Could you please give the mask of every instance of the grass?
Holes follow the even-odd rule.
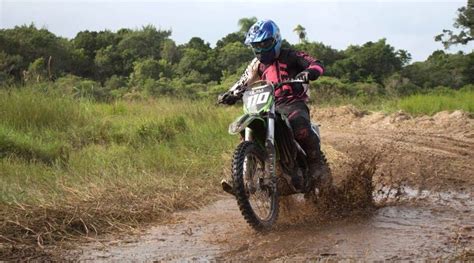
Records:
[[[13,247],[25,245],[43,246],[80,235],[95,235],[119,229],[126,229],[167,217],[172,211],[200,206],[213,198],[212,193],[218,193],[219,181],[228,165],[232,148],[238,142],[238,138],[226,134],[228,125],[241,111],[236,107],[217,107],[208,101],[195,101],[166,98],[139,102],[120,101],[108,104],[71,100],[58,95],[26,89],[22,90],[0,91],[0,197],[0,241],[0,250],[11,252]]]
[[[470,113],[474,113],[474,91],[463,90],[441,94],[437,93],[415,95],[400,99],[398,103],[399,108],[411,114],[416,115],[432,115],[440,111],[447,111],[462,110]]]
[[[335,97],[325,101],[320,100],[316,103],[323,107],[328,107],[351,104],[361,110],[376,111],[381,111],[387,113],[392,113],[401,110],[413,115],[433,115],[441,111],[449,111],[462,110],[472,114],[474,113],[474,91],[466,89],[456,91],[452,90],[445,92],[434,91],[423,94],[418,94],[400,98],[389,98],[381,96],[369,97]]]

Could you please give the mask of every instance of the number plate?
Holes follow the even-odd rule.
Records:
[[[258,87],[245,92],[243,98],[244,108],[247,113],[258,113],[262,111],[268,111],[270,106],[273,99],[273,91],[272,86],[266,85],[264,86]]]

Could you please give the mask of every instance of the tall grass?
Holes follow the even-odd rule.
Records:
[[[13,128],[25,131],[39,131],[45,129],[49,129],[63,131],[72,128],[86,125],[92,116],[90,116],[90,112],[80,103],[75,102],[71,98],[65,97],[51,91],[45,93],[31,89],[22,89],[18,90],[9,90],[11,91],[2,90],[0,95],[0,120],[2,124],[7,125]]]
[[[474,113],[474,90],[459,90],[461,91],[441,92],[435,92],[428,94],[413,95],[402,99],[398,102],[398,107],[407,112],[416,115],[421,115],[423,114],[432,115],[440,111],[446,111],[463,110],[470,113]]]
[[[447,111],[462,110],[470,113],[474,113],[474,89],[469,85],[460,90],[455,90],[444,88],[426,93],[407,96],[401,98],[381,96],[368,97],[362,96],[349,97],[345,96],[336,96],[327,100],[317,99],[312,103],[320,106],[327,107],[352,104],[360,110],[379,111],[390,113],[401,110],[414,115],[432,115],[441,111]]]
[[[125,228],[164,217],[170,212],[179,209],[198,206],[211,198],[213,192],[218,193],[218,182],[227,166],[233,146],[238,143],[238,139],[227,134],[228,124],[240,113],[238,107],[217,107],[209,101],[196,101],[166,98],[139,102],[118,101],[110,104],[73,100],[54,93],[46,93],[29,89],[0,91],[0,235],[9,245],[32,244],[49,244],[61,239],[77,235],[102,233],[117,228]]]

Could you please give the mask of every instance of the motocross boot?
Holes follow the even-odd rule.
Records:
[[[300,174],[296,174],[291,177],[291,182],[294,187],[296,191],[303,191],[305,188],[305,181],[304,177]]]
[[[333,183],[329,181],[331,178],[326,162],[325,164],[324,158],[320,149],[320,144],[319,137],[314,133],[310,133],[302,142],[302,146],[305,151],[307,155],[307,159],[309,168],[308,177],[305,186],[305,190],[308,191],[315,187],[319,188],[327,185]]]
[[[305,189],[308,191],[315,187],[320,177],[323,175],[321,157],[319,153],[318,152],[320,151],[311,151],[307,152],[307,158],[309,169],[308,173],[308,177],[306,181]]]
[[[329,168],[328,170],[327,164],[323,162],[320,150],[317,155],[309,154],[308,158],[309,170],[308,174],[309,176],[306,185],[306,190],[310,190],[315,187],[319,189],[325,188],[329,187],[332,183]]]

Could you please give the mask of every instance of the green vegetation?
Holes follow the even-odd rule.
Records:
[[[74,101],[57,93],[26,89],[0,90],[0,151],[2,155],[0,161],[0,213],[3,219],[0,228],[1,235],[17,245],[25,242],[47,244],[75,234],[94,234],[152,221],[167,216],[170,211],[199,206],[214,196],[208,193],[217,189],[227,163],[223,159],[230,159],[230,151],[238,139],[227,134],[227,126],[238,113],[236,108],[218,108],[206,100],[195,101],[169,98],[141,101],[117,101],[113,103],[98,103],[87,100]]]
[[[474,40],[474,0],[468,0],[467,5],[459,8],[458,11],[458,15],[455,20],[454,27],[461,32],[454,32],[451,30],[443,30],[443,34],[437,35],[435,38],[436,41],[441,41],[446,48],[447,48],[453,45],[462,44],[466,44],[469,42]]]
[[[398,102],[398,107],[403,110],[414,115],[424,115],[422,114],[432,115],[440,111],[446,111],[463,110],[472,114],[474,114],[474,92],[473,85],[470,85],[470,89],[466,88],[459,91],[453,91],[446,88],[441,91],[436,91],[426,94],[413,95],[402,99]]]
[[[413,95],[399,96],[391,96],[389,92],[384,92],[382,86],[376,83],[364,83],[360,82],[347,84],[335,78],[326,77],[322,77],[315,86],[311,95],[311,101],[315,104],[323,107],[345,105],[351,104],[362,110],[379,111],[390,113],[401,110],[414,115],[432,115],[440,111],[446,111],[463,110],[470,113],[474,113],[474,84],[467,85],[458,90],[454,90],[447,87],[440,86],[433,89],[429,89],[416,92],[410,90],[411,84],[401,84],[400,87],[407,86],[395,92],[406,92]]]
[[[218,40],[214,48],[199,37],[193,37],[186,43],[179,45],[171,38],[172,31],[158,29],[149,24],[140,29],[121,29],[116,32],[107,31],[81,31],[72,39],[67,39],[56,36],[46,29],[39,29],[32,25],[18,26],[12,29],[0,29],[0,88],[20,84],[36,84],[51,80],[63,89],[66,84],[67,92],[77,97],[88,97],[100,101],[110,101],[122,99],[169,96],[184,96],[190,98],[198,98],[212,96],[227,89],[229,84],[235,81],[252,58],[253,54],[250,48],[244,45],[245,32],[258,18],[240,18],[238,30],[229,34]],[[428,91],[440,85],[455,89],[474,83],[474,53],[448,54],[440,50],[436,51],[425,61],[410,64],[411,56],[408,51],[396,49],[383,38],[360,45],[350,45],[346,50],[336,50],[325,44],[308,40],[303,25],[297,25],[294,30],[300,39],[300,43],[293,45],[284,40],[282,47],[305,51],[323,62],[326,68],[325,76],[338,79],[343,85],[350,87],[350,94],[345,93],[335,94],[339,96],[373,96],[371,86],[378,85],[377,91],[381,96],[401,97]],[[455,27],[465,30],[458,35],[451,34],[447,44],[465,44],[472,40],[472,26],[473,13],[471,0],[466,7],[460,8]]]

